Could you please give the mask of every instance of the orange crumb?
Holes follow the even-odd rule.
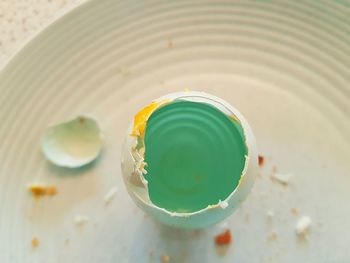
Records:
[[[37,196],[41,196],[46,194],[46,187],[39,185],[30,185],[29,188],[30,192],[34,195]]]
[[[219,234],[215,237],[215,243],[218,245],[226,245],[230,243],[231,243],[232,238],[231,233],[229,229],[226,230]]]
[[[56,194],[57,193],[57,189],[56,186],[48,186],[36,184],[33,184],[29,186],[29,190],[34,196],[38,197],[46,195],[50,195],[51,196]]]
[[[163,263],[167,263],[170,262],[170,256],[165,254],[161,255],[161,260]]]
[[[33,239],[32,237],[31,244],[34,249],[35,248],[39,245],[39,241],[35,236]]]
[[[264,158],[265,160],[264,156],[260,155],[258,157],[258,162],[259,166],[263,166],[264,164]]]

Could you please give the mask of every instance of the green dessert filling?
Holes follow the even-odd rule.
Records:
[[[228,116],[212,105],[205,103],[182,100],[176,100],[159,107],[151,114],[147,122],[144,138],[146,169],[148,173],[143,175],[148,182],[148,190],[151,201],[158,206],[172,212],[194,212],[200,210],[224,200],[232,193],[239,183],[245,164],[245,158],[247,151],[242,127],[238,121]]]

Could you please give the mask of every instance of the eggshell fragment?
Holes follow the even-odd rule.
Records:
[[[44,132],[41,143],[42,150],[46,158],[54,164],[59,166],[73,168],[80,167],[89,163],[96,159],[101,152],[102,144],[102,138],[97,122],[93,119],[88,117],[80,116],[76,118],[59,124],[48,127]]]

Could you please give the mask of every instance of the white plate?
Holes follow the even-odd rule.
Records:
[[[350,60],[349,7],[341,1],[278,2],[268,1],[171,1],[157,2],[104,0],[88,2],[49,27],[21,51],[0,74],[0,262],[159,262],[161,253],[168,254],[174,262],[350,262],[350,222],[350,121]],[[260,151],[267,159],[252,193],[240,209],[225,222],[235,236],[225,255],[218,255],[213,238],[222,229],[220,225],[198,232],[187,232],[168,229],[157,224],[143,214],[131,201],[122,182],[119,163],[121,143],[129,122],[137,109],[154,98],[186,88],[205,91],[224,98],[240,110],[250,122],[255,132]],[[73,171],[52,166],[44,159],[39,147],[40,137],[45,127],[81,114],[92,116],[99,120],[105,139],[104,153],[97,162],[84,169]],[[26,184],[37,181],[57,185],[58,195],[35,200],[27,191]],[[305,241],[296,238],[294,226],[301,215],[309,215],[313,221],[311,232]],[[273,165],[281,172],[293,174],[289,186],[283,186],[269,179]],[[118,193],[109,205],[105,205],[104,196],[113,187],[117,187]],[[91,219],[84,226],[76,227],[74,221],[75,215],[86,215]],[[31,237],[38,237],[40,244],[36,249],[31,247]],[[270,223],[267,218],[268,209],[276,214]],[[299,208],[300,215],[291,214],[291,208]],[[277,236],[276,240],[267,240],[274,230]]]

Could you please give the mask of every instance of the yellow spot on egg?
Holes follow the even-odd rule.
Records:
[[[131,136],[143,136],[146,126],[148,120],[151,114],[159,107],[164,104],[169,102],[169,100],[164,100],[162,101],[154,101],[140,110],[135,116],[134,119],[134,123],[133,128],[131,134]]]

